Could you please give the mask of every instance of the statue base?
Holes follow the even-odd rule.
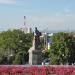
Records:
[[[32,65],[41,65],[42,63],[42,54],[41,50],[31,50],[30,48],[29,53],[29,64]]]

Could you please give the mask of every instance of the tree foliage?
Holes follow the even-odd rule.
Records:
[[[59,33],[54,33],[54,35],[52,37],[52,43],[50,51],[50,56],[52,64],[62,64],[60,63],[64,64],[68,63],[71,64],[75,62],[75,37],[69,33],[65,33],[61,32]]]
[[[7,56],[7,59],[9,57],[12,52],[14,57],[15,57],[14,60],[17,60],[15,59],[19,60],[17,59],[20,52],[24,53],[24,55],[26,55],[28,54],[28,50],[32,45],[33,34],[31,33],[26,34],[20,30],[12,30],[14,31],[8,30],[9,31],[1,32],[0,35],[0,52],[2,55]],[[12,63],[13,65],[13,60]],[[18,54],[18,55],[17,56],[17,54]],[[28,57],[29,56],[27,56],[27,57]]]

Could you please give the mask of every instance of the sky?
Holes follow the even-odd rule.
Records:
[[[43,31],[48,30],[68,30],[70,31],[75,30],[75,0],[0,0],[0,31],[3,31],[9,29],[16,28],[20,28],[24,27],[24,16],[26,16],[25,23],[26,21],[26,27],[30,27],[33,28],[37,27],[38,29]]]

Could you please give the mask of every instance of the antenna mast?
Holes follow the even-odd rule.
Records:
[[[26,16],[24,16],[24,25],[26,29]]]

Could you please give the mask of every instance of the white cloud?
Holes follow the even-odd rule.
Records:
[[[16,1],[17,0],[0,0],[0,4],[14,4]]]

